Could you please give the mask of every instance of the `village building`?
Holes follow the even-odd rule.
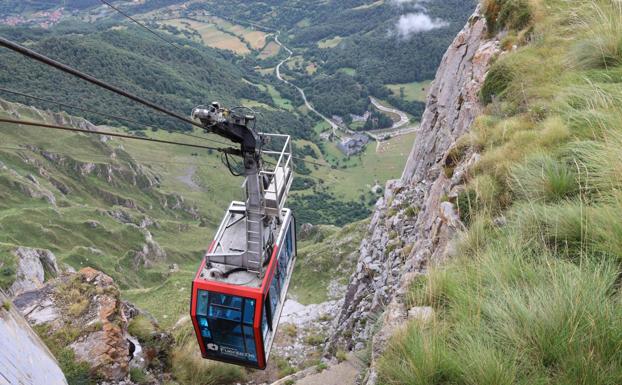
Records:
[[[365,146],[369,143],[369,136],[362,134],[356,134],[352,137],[346,138],[341,141],[337,146],[341,152],[348,156],[354,155],[364,150]]]

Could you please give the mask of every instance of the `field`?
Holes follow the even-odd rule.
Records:
[[[348,67],[342,67],[344,68],[340,68],[338,71],[346,74],[350,76],[356,76],[357,72],[356,69]]]
[[[218,29],[216,25],[212,24],[199,22],[194,20],[186,19],[173,19],[165,21],[165,24],[171,25],[181,29],[195,31],[200,34],[202,42],[209,47],[232,51],[238,54],[248,54],[250,51],[244,42],[238,37],[234,35]]]
[[[280,50],[280,46],[276,43],[274,41],[270,41],[260,53],[258,56],[259,59],[266,59],[270,57],[274,56],[278,54]]]
[[[387,180],[399,178],[412,147],[415,137],[415,132],[399,137],[393,138],[383,144],[381,153],[376,151],[376,143],[372,141],[368,144],[364,152],[359,155],[352,156],[348,159],[339,151],[334,143],[326,143],[325,147],[327,154],[324,160],[332,164],[338,165],[336,169],[331,169],[326,167],[308,166],[313,169],[312,176],[324,180],[325,185],[339,197],[348,200],[358,200],[361,194],[367,194],[375,184],[379,183],[383,188]]]
[[[265,57],[273,56],[273,52],[278,53],[278,45],[269,49],[266,46],[266,33],[239,25],[233,24],[225,20],[215,17],[202,17],[197,19],[182,18],[166,20],[162,23],[184,30],[191,31],[196,31],[200,36],[204,44],[213,48],[229,50],[241,55],[249,54],[251,50],[258,51],[266,47],[268,50]]]
[[[336,37],[329,39],[323,40],[319,42],[318,43],[318,47],[321,48],[333,48],[337,46],[343,40],[341,37],[337,36]]]
[[[403,86],[404,92],[404,99],[408,101],[418,101],[425,102],[427,97],[427,93],[429,88],[431,84],[431,81],[427,81],[423,82],[417,82],[401,84],[392,84],[386,85],[396,97],[400,98],[400,90]]]
[[[274,86],[267,84],[269,85],[263,85],[259,88],[265,88],[268,92],[272,98],[274,103],[280,108],[290,111],[294,110],[294,107],[289,99],[283,98],[279,92]]]
[[[317,72],[318,66],[314,63],[309,63],[305,69],[307,74],[310,75],[316,74],[314,73]]]

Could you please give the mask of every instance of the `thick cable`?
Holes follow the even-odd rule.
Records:
[[[0,87],[0,91],[48,103],[93,114],[96,114],[101,116],[126,122],[152,129],[159,129],[153,126],[144,124],[133,120],[118,116],[104,113],[77,106],[64,103],[49,99],[47,99],[24,93]],[[199,139],[227,146],[231,144],[191,134],[181,131],[175,130],[172,132],[178,133],[182,135]],[[167,131],[166,129],[161,129]]]
[[[65,131],[76,132],[121,138],[128,139],[145,141],[163,144],[175,145],[202,149],[213,150],[228,154],[239,155],[239,150],[232,148],[224,148],[205,146],[187,143],[177,142],[158,139],[141,137],[117,133],[105,131],[88,130],[71,127],[47,124],[43,123],[19,120],[0,118],[0,123],[5,123],[30,126]]]

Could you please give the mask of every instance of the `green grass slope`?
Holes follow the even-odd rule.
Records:
[[[622,4],[613,0],[591,0],[576,2],[553,0],[516,1],[488,0],[483,2],[491,29],[510,28],[503,45],[520,47],[500,57],[489,74],[481,96],[488,106],[484,115],[479,118],[473,131],[459,142],[464,146],[472,146],[483,154],[475,168],[463,197],[471,203],[461,205],[461,216],[469,223],[453,262],[434,270],[411,287],[411,306],[433,306],[436,318],[430,325],[411,324],[393,339],[379,364],[381,384],[559,384],[612,385],[622,383],[622,298],[619,281],[622,252],[622,161]]]
[[[346,285],[358,258],[360,243],[367,230],[368,220],[364,220],[339,228],[332,226],[316,226],[307,234],[298,241],[298,256],[290,287],[290,294],[294,299],[303,304],[321,303],[330,299],[329,287],[333,281],[339,285]]]
[[[113,139],[103,142],[100,137],[43,131],[35,128],[3,124],[0,128],[0,245],[0,281],[3,287],[9,287],[15,275],[15,262],[10,252],[13,247],[22,246],[50,249],[61,261],[77,269],[90,265],[111,275],[122,289],[125,296],[153,314],[167,327],[186,311],[189,286],[197,266],[221,218],[228,200],[241,197],[240,180],[229,175],[216,156],[183,147],[165,146],[123,139]],[[1,101],[0,116],[59,123],[60,119],[79,125],[85,124],[83,120],[63,114],[51,114],[12,103]],[[189,137],[160,131],[151,135],[164,139],[186,142]],[[168,268],[176,263],[180,270],[173,272]],[[161,306],[162,300],[166,300],[167,306]]]

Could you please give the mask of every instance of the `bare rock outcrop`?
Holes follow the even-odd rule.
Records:
[[[420,131],[406,165],[401,179],[388,182],[384,197],[377,203],[368,232],[360,247],[360,256],[355,273],[351,277],[342,309],[335,322],[327,350],[332,353],[339,347],[358,351],[372,344],[372,365],[363,383],[370,384],[377,382],[374,362],[395,330],[407,322],[409,314],[404,298],[412,281],[425,272],[429,263],[438,263],[447,257],[452,239],[463,227],[458,212],[451,199],[465,182],[464,178],[469,168],[478,158],[478,154],[466,153],[455,159],[450,154],[458,139],[468,131],[474,120],[481,112],[478,95],[492,60],[500,51],[497,38],[489,38],[485,20],[478,8],[449,48],[442,61],[429,93]],[[426,319],[433,316],[428,309],[411,309],[411,316]]]
[[[75,354],[77,360],[87,362],[95,373],[107,380],[120,381],[127,377],[129,369],[129,344],[127,338],[128,321],[124,314],[119,291],[110,277],[99,271],[89,268],[84,268],[77,273],[63,275],[56,279],[50,281],[37,290],[25,292],[15,297],[14,304],[32,325],[45,325],[44,331],[49,337],[63,333],[67,335],[75,334],[68,346]]]
[[[8,385],[66,385],[67,382],[55,358],[22,316],[12,305],[8,297],[0,289],[0,350],[0,383]]]
[[[23,247],[19,247],[12,252],[17,258],[17,264],[16,279],[8,291],[14,296],[24,292],[41,288],[43,286],[46,272],[54,277],[58,275],[60,271],[57,262],[55,255],[49,250],[38,249]]]

